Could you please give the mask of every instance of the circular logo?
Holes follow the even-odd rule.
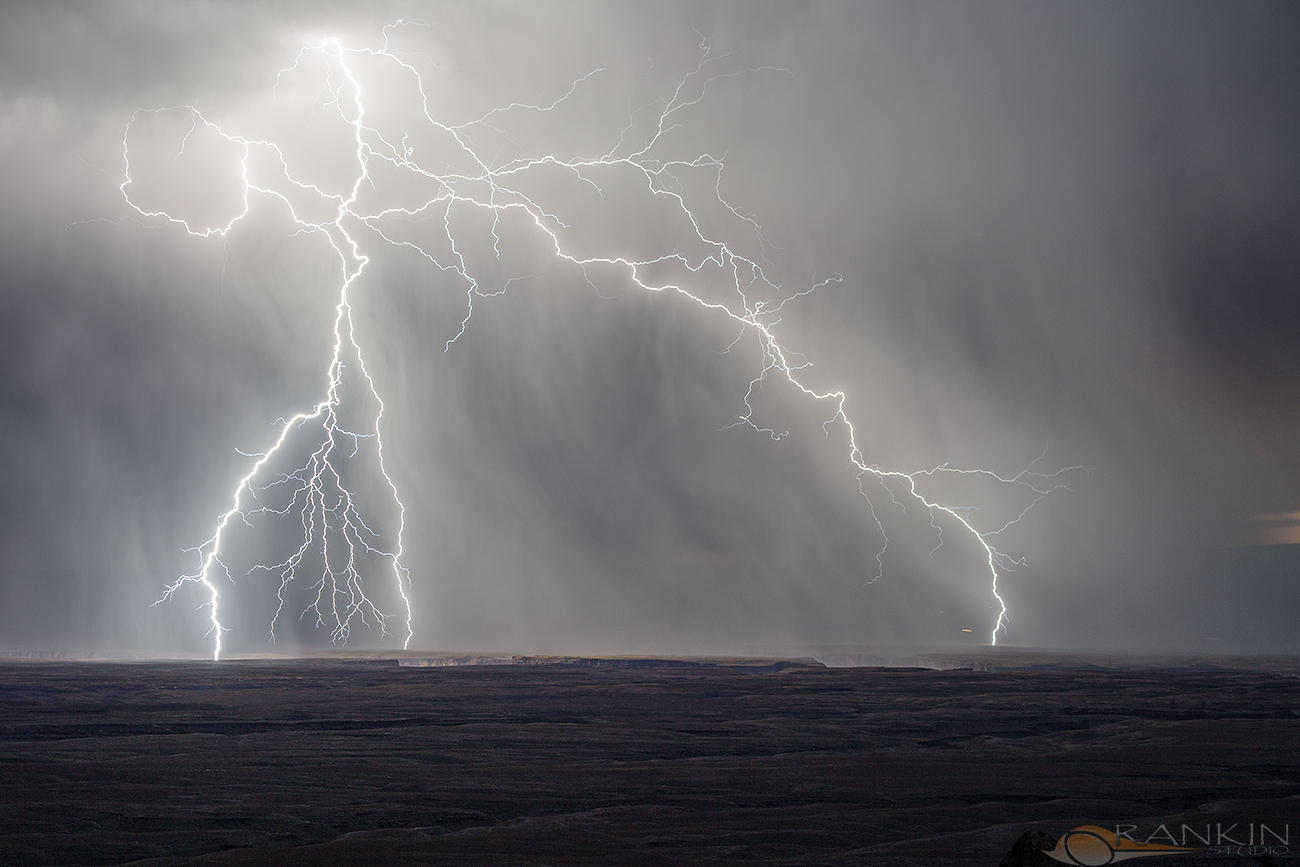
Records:
[[[1064,840],[1064,850],[1075,864],[1087,867],[1097,867],[1111,863],[1114,857],[1114,851],[1109,842],[1094,832],[1076,830],[1068,833]]]

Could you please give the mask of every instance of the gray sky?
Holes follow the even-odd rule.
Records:
[[[305,44],[380,49],[386,24],[413,17],[427,24],[391,29],[391,49],[424,77],[434,119],[457,126],[514,103],[548,106],[594,69],[553,112],[513,109],[465,130],[477,152],[498,164],[521,155],[596,156],[637,138],[711,40],[702,99],[674,114],[656,159],[723,158],[720,193],[763,231],[716,204],[710,171],[684,168],[673,176],[706,231],[758,261],[777,288],[752,298],[790,297],[837,273],[844,278],[785,305],[773,330],[812,389],[843,389],[865,463],[906,473],[946,464],[1014,476],[1047,450],[1034,469],[1087,468],[996,539],[1000,551],[1025,562],[998,579],[1010,618],[1000,643],[1097,648],[1296,650],[1300,642],[1300,453],[1294,443],[1300,397],[1300,15],[1288,4],[439,4],[8,4],[0,14],[0,261],[0,462],[0,647],[205,652],[202,595],[193,585],[152,609],[165,585],[189,571],[251,459],[275,440],[276,422],[323,399],[341,267],[320,233],[299,234],[282,202],[258,193],[226,237],[197,238],[155,219],[125,219],[123,136],[134,111],[194,105],[227,133],[277,141],[293,171],[331,191],[348,186],[355,142],[329,101],[318,54],[279,79]],[[997,619],[981,548],[947,515],[931,516],[870,478],[860,495],[842,424],[821,427],[835,410],[769,378],[754,401],[758,425],[791,433],[779,441],[735,423],[764,358],[752,328],[729,353],[740,327],[687,299],[632,287],[621,272],[565,268],[525,225],[502,224],[499,260],[480,211],[454,211],[459,249],[485,281],[464,334],[444,352],[466,313],[465,281],[355,225],[370,260],[352,291],[354,322],[385,411],[385,460],[404,501],[415,648],[555,652],[728,652],[901,642],[943,645],[985,640]],[[614,170],[589,182],[542,171],[521,182],[579,256],[700,254],[677,213]],[[201,128],[176,157],[190,114],[175,110],[139,116],[130,139],[135,200],[217,226],[243,209],[237,149]],[[294,548],[293,523],[261,515],[222,551],[235,581],[218,578],[230,648],[265,649],[276,581],[251,569]],[[416,96],[398,67],[356,57],[369,118],[438,172],[456,171],[450,140],[418,119]],[[963,477],[923,481],[985,532],[1028,506],[1024,491]],[[347,475],[381,537],[390,540],[396,512],[364,447]],[[298,619],[312,574],[292,586],[280,647],[322,646],[330,634]],[[377,174],[358,207],[408,205],[425,194],[415,179]],[[389,221],[387,235],[433,248],[439,221]],[[705,299],[727,295],[709,269],[674,275]],[[347,424],[372,424],[375,405],[360,397],[341,406]],[[364,568],[384,608],[395,601],[377,560]],[[262,155],[254,182],[271,185],[276,173]],[[873,508],[890,539],[874,584],[881,539]],[[378,635],[358,627],[353,644],[376,647]],[[341,388],[361,396],[351,363]],[[284,458],[307,456],[309,433]]]

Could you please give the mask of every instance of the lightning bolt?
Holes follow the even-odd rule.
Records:
[[[1000,610],[989,641],[1005,631],[1009,611],[998,589],[998,577],[1024,563],[995,549],[993,538],[1018,521],[1043,498],[1065,487],[1076,466],[1049,473],[1034,471],[1042,456],[1015,476],[943,466],[912,472],[882,469],[865,458],[846,408],[846,392],[811,388],[799,375],[811,365],[780,343],[775,332],[783,305],[844,279],[837,273],[790,293],[766,275],[768,245],[756,218],[729,202],[722,192],[724,158],[705,153],[682,159],[669,156],[672,135],[718,80],[762,70],[790,74],[767,66],[725,72],[708,39],[701,37],[697,63],[677,78],[671,93],[628,110],[626,125],[607,149],[577,156],[529,151],[510,136],[507,123],[513,113],[549,113],[571,100],[600,69],[574,80],[568,90],[547,104],[513,103],[457,125],[435,119],[424,79],[412,61],[389,44],[396,29],[428,25],[406,18],[384,28],[382,47],[347,47],[335,38],[303,49],[277,79],[302,70],[309,59],[324,65],[321,105],[350,129],[354,170],[349,183],[334,191],[297,177],[281,145],[228,132],[193,105],[136,111],[123,136],[124,179],[119,187],[133,219],[149,225],[173,225],[196,237],[225,239],[264,199],[283,204],[296,231],[324,236],[340,265],[331,354],[325,369],[323,398],[310,408],[278,422],[279,433],[237,482],[211,537],[193,549],[200,566],[166,586],[159,603],[193,583],[202,588],[217,660],[222,648],[218,576],[233,580],[222,553],[231,526],[265,514],[301,521],[301,545],[280,563],[253,567],[279,579],[271,640],[292,586],[314,556],[323,564],[311,587],[317,595],[304,612],[331,631],[334,642],[346,642],[354,623],[376,625],[383,636],[399,620],[403,647],[409,646],[413,633],[409,572],[402,561],[405,507],[384,461],[382,426],[384,403],[366,366],[353,322],[351,292],[370,260],[368,243],[410,251],[465,287],[465,312],[447,350],[467,331],[476,299],[503,294],[521,275],[493,285],[470,265],[464,251],[473,231],[455,216],[464,211],[490,217],[491,247],[499,262],[503,220],[520,216],[543,246],[599,293],[599,273],[615,270],[644,292],[669,292],[737,327],[733,346],[748,338],[758,346],[762,360],[743,397],[745,411],[732,423],[780,439],[788,433],[764,425],[755,414],[754,397],[769,379],[782,380],[831,410],[822,427],[842,426],[859,489],[880,537],[874,581],[882,577],[889,540],[871,493],[881,487],[900,508],[912,502],[926,509],[943,545],[942,522],[967,534],[980,545],[992,596]],[[221,226],[206,226],[136,203],[130,143],[133,125],[145,114],[188,113],[190,128],[180,147],[200,128],[223,139],[241,153],[241,210]],[[558,205],[546,206],[529,185],[556,172],[605,199],[602,177],[629,178],[690,229],[673,251],[651,257],[580,252]],[[943,474],[971,474],[1024,492],[1030,502],[1016,518],[994,531],[977,529],[970,508],[927,498],[917,484]],[[367,122],[368,96],[358,64],[381,64],[411,85],[419,105],[407,105],[407,120],[441,141],[442,153],[410,140],[409,129],[400,139]],[[397,520],[386,544],[367,519],[343,468],[363,446],[372,443],[379,473],[396,508]],[[742,227],[759,253],[749,255],[706,229],[699,207],[692,208],[683,178],[703,174],[710,178],[710,207],[721,207]],[[359,561],[367,555],[384,559],[403,611],[385,615],[366,594]],[[352,431],[341,419],[341,407],[363,389],[379,408],[366,431]],[[425,189],[425,197],[380,208],[368,202],[381,188],[380,174],[401,178],[405,189]],[[271,465],[295,437],[313,443],[306,461],[292,472],[272,473]],[[400,226],[429,221],[442,227],[436,246],[401,237]],[[700,285],[653,277],[666,267],[678,268]],[[727,287],[719,298],[699,287],[712,279]],[[492,138],[505,142],[490,154],[475,141]],[[254,156],[273,171],[255,171]],[[351,366],[353,390],[345,388]]]

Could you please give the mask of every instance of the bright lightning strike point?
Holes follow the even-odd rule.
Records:
[[[223,650],[219,584],[234,581],[223,555],[231,527],[273,515],[300,523],[300,543],[286,558],[248,571],[273,573],[279,580],[271,641],[294,585],[313,578],[314,599],[303,610],[338,643],[346,643],[354,625],[374,625],[385,636],[397,621],[403,648],[414,638],[409,574],[403,559],[405,507],[385,462],[382,428],[384,402],[366,365],[353,319],[352,293],[378,245],[410,251],[463,288],[466,309],[448,350],[470,325],[476,297],[495,296],[532,275],[517,274],[495,282],[471,263],[476,230],[464,214],[490,217],[490,248],[499,264],[505,222],[518,216],[547,251],[598,292],[599,272],[620,271],[629,283],[645,291],[673,293],[706,314],[728,320],[759,349],[762,361],[742,399],[745,410],[734,423],[779,439],[787,434],[761,423],[752,401],[765,380],[779,378],[832,411],[822,427],[842,426],[861,495],[880,537],[875,581],[883,575],[888,538],[871,496],[878,484],[895,504],[915,503],[927,510],[941,546],[943,523],[968,535],[982,550],[981,567],[998,611],[989,642],[1006,630],[1008,608],[998,590],[999,577],[1023,562],[996,550],[992,540],[1043,498],[1066,486],[1073,467],[1053,473],[1034,472],[1038,459],[1016,476],[1004,477],[985,470],[941,467],[917,472],[885,470],[864,458],[843,390],[817,390],[799,377],[809,365],[779,342],[775,331],[783,305],[844,279],[837,274],[791,293],[770,279],[765,270],[767,245],[756,219],[729,202],[722,193],[724,159],[705,153],[673,158],[669,141],[716,81],[759,70],[722,71],[707,39],[701,42],[698,64],[677,79],[670,95],[629,111],[625,128],[588,154],[575,156],[518,145],[507,122],[513,112],[548,113],[563,107],[600,68],[575,80],[561,96],[535,104],[513,103],[457,125],[434,118],[424,80],[411,58],[393,51],[389,41],[399,28],[428,25],[404,20],[384,28],[381,48],[348,48],[336,37],[301,49],[293,63],[277,75],[273,94],[287,75],[303,75],[308,61],[321,68],[317,106],[347,129],[349,175],[332,183],[308,180],[280,143],[230,132],[193,106],[137,111],[124,132],[122,196],[139,222],[179,227],[192,236],[226,238],[262,204],[282,207],[298,234],[320,235],[339,263],[332,351],[323,366],[323,396],[312,407],[280,420],[279,433],[236,483],[210,537],[196,548],[198,569],[168,584],[159,603],[194,583],[202,591],[217,660]],[[182,153],[196,131],[215,136],[239,153],[238,210],[229,220],[212,225],[136,201],[131,144],[133,126],[145,114],[188,113],[189,130],[179,145]],[[564,217],[565,199],[547,203],[537,179],[557,174],[605,199],[604,178],[631,182],[684,228],[674,249],[647,257],[619,248],[596,254]],[[917,483],[940,474],[970,474],[1021,491],[1031,501],[1018,517],[997,529],[977,529],[969,508],[926,498]],[[362,498],[344,470],[364,447],[370,450],[396,516],[381,526],[364,512]],[[413,97],[401,113],[401,129],[368,121],[371,90],[363,87],[366,70],[380,70]],[[367,593],[363,561],[382,560],[402,611],[384,613]],[[748,238],[725,241],[702,214],[707,204],[728,213]],[[378,407],[365,430],[353,430],[342,421],[342,410],[364,398]],[[401,227],[419,221],[442,227],[433,243],[404,238]],[[693,205],[683,177],[709,176],[709,200]],[[290,472],[272,472],[292,447],[307,448],[306,459]],[[675,268],[683,279],[655,278],[665,268]],[[490,149],[474,144],[478,140],[496,141]]]

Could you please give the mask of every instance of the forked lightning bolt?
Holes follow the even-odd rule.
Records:
[[[995,645],[1007,622],[1007,608],[998,590],[998,577],[1022,562],[998,551],[992,540],[1046,496],[1068,484],[1068,470],[1036,472],[1037,459],[1018,475],[1003,477],[986,470],[939,467],[912,473],[881,468],[865,459],[842,390],[821,391],[804,384],[799,372],[808,366],[778,341],[775,331],[783,305],[842,278],[837,275],[789,293],[764,273],[765,255],[749,255],[706,230],[678,175],[703,171],[711,176],[711,204],[727,210],[758,251],[767,249],[757,220],[726,200],[722,192],[724,160],[706,153],[679,160],[667,155],[669,139],[717,80],[755,70],[723,71],[705,39],[696,65],[677,79],[671,94],[628,112],[628,122],[606,149],[580,156],[525,151],[503,129],[512,112],[552,112],[572,98],[599,69],[578,80],[549,104],[511,104],[464,123],[448,124],[433,117],[425,81],[413,63],[390,46],[393,29],[424,24],[405,20],[385,28],[382,48],[349,48],[334,40],[302,49],[286,73],[299,72],[308,57],[323,63],[322,103],[347,126],[356,165],[350,182],[333,191],[300,178],[276,143],[230,133],[191,105],[151,112],[188,112],[191,132],[203,128],[220,136],[241,153],[242,210],[222,226],[199,226],[165,211],[141,207],[132,196],[131,130],[146,110],[136,111],[122,139],[126,173],[120,189],[136,220],[152,224],[175,224],[193,236],[227,236],[263,199],[281,203],[300,232],[321,233],[337,257],[341,274],[333,325],[333,351],[324,372],[324,396],[314,406],[279,422],[278,435],[238,481],[211,537],[197,547],[198,569],[166,586],[161,602],[190,584],[201,585],[218,659],[223,645],[217,576],[231,577],[223,557],[223,542],[232,526],[269,513],[301,520],[302,544],[280,563],[253,568],[278,576],[280,603],[271,622],[272,640],[290,588],[313,556],[323,564],[311,587],[317,594],[306,610],[341,644],[356,623],[376,625],[384,635],[398,621],[404,648],[413,637],[409,575],[402,559],[405,509],[385,464],[381,431],[384,409],[354,329],[350,291],[370,260],[365,244],[390,245],[412,251],[465,288],[465,313],[447,349],[468,329],[476,298],[503,293],[518,276],[491,286],[463,255],[472,228],[459,224],[453,211],[467,209],[491,216],[491,248],[499,254],[501,219],[521,214],[546,248],[595,288],[594,269],[620,269],[640,290],[675,293],[707,313],[733,321],[738,341],[754,338],[763,359],[743,398],[745,412],[734,422],[779,439],[785,435],[758,420],[752,400],[764,381],[778,377],[833,410],[822,428],[843,425],[859,489],[880,535],[875,580],[881,577],[888,538],[871,498],[882,488],[898,506],[910,501],[927,510],[941,545],[943,523],[969,535],[983,550],[983,570],[999,610],[990,638]],[[526,184],[543,172],[559,172],[603,195],[595,174],[613,171],[633,177],[652,201],[667,204],[689,230],[673,250],[648,258],[617,251],[599,257],[577,252],[567,236],[563,202],[546,204]],[[451,163],[366,122],[370,100],[357,65],[362,58],[406,79],[420,103],[407,106],[407,120],[438,136],[459,161],[459,171]],[[1002,527],[980,531],[971,520],[972,508],[926,498],[917,483],[933,475],[974,474],[1024,492],[1025,510]],[[341,469],[363,446],[373,442],[378,469],[397,509],[396,527],[371,527]],[[367,431],[347,430],[338,414],[345,400],[344,373],[352,363],[379,409]],[[397,614],[381,612],[366,594],[359,557],[383,558],[404,610]],[[384,207],[366,206],[363,191],[379,192],[378,167],[430,192],[424,199]],[[667,264],[693,275],[722,274],[731,300],[719,300],[683,282],[655,280],[652,273]],[[267,464],[296,436],[314,444],[305,463],[291,473],[272,473]],[[435,246],[399,237],[396,224],[433,220],[446,232]],[[511,154],[479,152],[474,138],[492,135],[514,146]],[[263,178],[249,163],[255,153],[278,168]],[[277,507],[266,502],[270,491],[287,500]],[[705,252],[687,254],[687,244]]]

